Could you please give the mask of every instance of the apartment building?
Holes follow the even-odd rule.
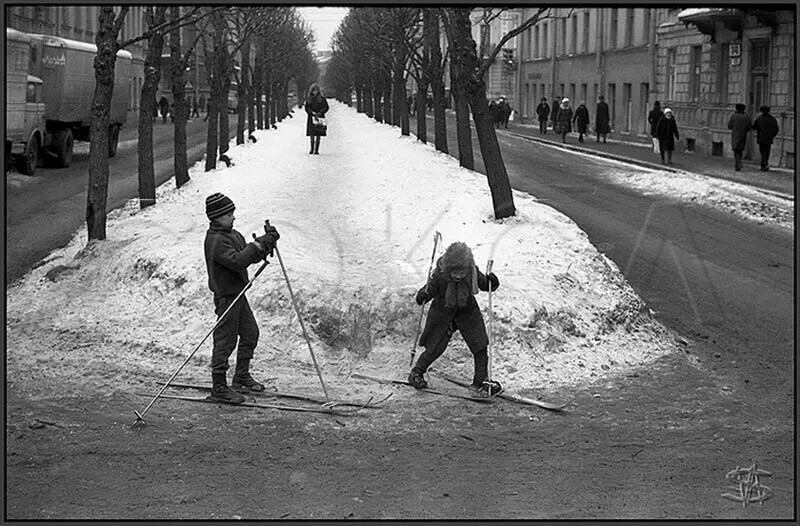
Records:
[[[523,9],[505,9],[485,7],[473,9],[470,15],[473,40],[477,43],[479,56],[487,59],[491,52],[505,35],[520,24]],[[501,51],[490,65],[484,78],[487,99],[494,100],[505,97],[514,110],[518,110],[520,105],[518,82],[517,39],[513,38],[504,43]]]
[[[535,109],[542,97],[546,97],[552,107],[554,96],[568,97],[574,107],[584,101],[587,106],[593,123],[598,96],[603,94],[610,108],[612,133],[619,138],[648,142],[647,113],[656,97],[655,86],[656,71],[654,62],[655,9],[639,8],[563,8],[550,9],[540,21],[519,36],[519,75],[520,111],[523,122],[536,122]],[[523,9],[522,20],[532,16],[537,8]]]
[[[659,19],[657,60],[659,95],[673,110],[679,126],[690,150],[713,156],[732,156],[727,121],[736,103],[744,103],[753,119],[757,116],[762,105],[770,106],[772,115],[778,120],[780,132],[773,145],[773,162],[780,166],[794,168],[795,148],[795,36],[796,13],[794,9],[772,10],[717,8],[665,9]],[[752,133],[744,158],[758,158],[758,146]]]

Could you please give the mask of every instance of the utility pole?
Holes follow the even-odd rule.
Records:
[[[598,18],[596,36],[597,34],[596,49],[596,62],[598,85],[598,95],[605,95],[605,70],[603,56],[603,43],[604,21],[604,8],[598,8]]]

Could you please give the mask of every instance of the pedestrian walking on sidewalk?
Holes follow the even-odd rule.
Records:
[[[310,154],[319,154],[319,147],[322,136],[326,136],[326,131],[327,127],[324,122],[325,116],[329,109],[327,101],[322,93],[320,86],[316,82],[310,86],[307,99],[305,105],[305,110],[308,115],[307,122],[306,136],[310,137]]]
[[[657,125],[656,134],[659,141],[659,146],[662,164],[672,164],[672,153],[675,149],[675,141],[680,139],[677,124],[669,107],[664,110],[664,117],[660,119]]]
[[[648,122],[650,125],[650,134],[653,141],[654,153],[658,153],[657,149],[658,141],[656,134],[657,125],[660,119],[665,115],[661,109],[660,101],[655,101],[652,109],[648,115]]]
[[[160,111],[162,118],[162,123],[166,123],[167,115],[168,117],[170,105],[168,99],[164,96],[162,96],[158,103]]]
[[[205,238],[204,247],[205,258],[209,279],[209,288],[213,291],[215,312],[218,317],[227,310],[249,282],[247,267],[264,259],[274,248],[279,235],[275,227],[269,227],[264,235],[249,244],[238,230],[233,229],[235,207],[231,199],[219,192],[206,197],[205,208],[210,225]],[[212,387],[211,398],[225,403],[241,403],[245,400],[242,395],[228,387],[226,377],[229,357],[238,344],[236,363],[232,386],[238,390],[264,391],[265,387],[253,378],[249,369],[259,337],[259,329],[245,295],[242,295],[213,332],[212,373]]]
[[[741,171],[743,164],[742,159],[744,150],[746,146],[746,142],[747,134],[752,127],[751,117],[745,114],[746,106],[740,102],[735,105],[735,112],[730,116],[727,127],[731,130],[731,148],[734,155],[735,167],[735,171]]]
[[[498,129],[500,124],[507,129],[509,120],[512,110],[510,104],[506,101],[505,97],[500,97],[497,107],[499,120]]]
[[[418,343],[426,349],[419,357],[408,377],[409,383],[419,390],[429,387],[423,375],[435,360],[443,354],[454,332],[458,329],[474,357],[474,369],[472,388],[482,395],[488,395],[488,386],[484,383],[488,378],[488,337],[481,310],[474,296],[480,291],[496,290],[500,282],[493,272],[485,275],[476,267],[471,249],[464,242],[454,242],[437,261],[436,266],[427,283],[415,295],[418,306],[432,300],[425,326]]]
[[[499,111],[498,106],[496,101],[490,100],[488,107],[488,113],[494,127],[499,128],[500,119],[499,118]]]
[[[566,135],[572,131],[571,127],[573,115],[573,111],[571,108],[569,99],[565,97],[561,102],[558,113],[558,120],[559,132],[562,138],[562,143],[566,143]]]
[[[581,101],[579,107],[576,109],[573,121],[577,125],[576,128],[579,135],[579,142],[584,143],[583,135],[587,134],[587,130],[590,120],[588,109],[586,108],[585,101]]]
[[[542,97],[541,102],[537,105],[536,110],[538,117],[540,134],[547,134],[547,123],[550,112],[550,108],[547,102],[546,97]]]
[[[769,106],[761,106],[759,111],[763,112],[756,119],[752,127],[757,133],[757,142],[759,146],[761,158],[761,171],[769,171],[769,160],[771,148],[774,139],[779,131],[778,121],[771,115]]]
[[[599,144],[602,135],[604,145],[606,142],[607,134],[611,132],[610,125],[610,119],[609,106],[605,101],[603,95],[599,95],[596,110],[595,125],[595,129],[597,136],[597,141]]]
[[[198,101],[193,96],[192,101],[192,109],[191,118],[198,117],[199,119],[199,114]]]
[[[554,133],[559,134],[560,132],[558,128],[559,124],[558,123],[558,114],[560,109],[561,101],[561,97],[554,97],[554,103],[551,117],[552,121],[552,125]]]

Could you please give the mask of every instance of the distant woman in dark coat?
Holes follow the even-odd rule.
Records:
[[[319,148],[321,137],[326,135],[326,129],[318,127],[314,123],[314,118],[324,118],[329,108],[328,104],[318,84],[314,83],[309,89],[309,94],[305,104],[305,110],[308,115],[307,120],[307,124],[306,135],[310,137],[311,148],[309,154],[319,154]]]
[[[589,124],[590,120],[589,113],[584,101],[581,101],[580,106],[576,109],[573,121],[577,126],[577,131],[579,134],[579,142],[584,142],[583,135],[587,133],[587,128]]]
[[[667,108],[664,111],[664,117],[657,123],[656,135],[659,141],[659,145],[662,164],[672,164],[671,156],[675,148],[675,140],[679,140],[679,134],[676,122],[673,116],[671,109]],[[665,161],[666,154],[666,163]]]
[[[606,143],[606,135],[611,132],[609,106],[605,101],[603,95],[599,95],[596,109],[595,128],[597,136],[597,141],[599,144],[601,135],[603,139],[603,143]]]

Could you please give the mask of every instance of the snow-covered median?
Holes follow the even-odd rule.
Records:
[[[236,228],[248,238],[268,219],[281,231],[279,247],[320,363],[332,385],[354,370],[398,378],[405,378],[420,310],[412,298],[426,280],[435,231],[441,232],[444,246],[459,240],[471,246],[480,267],[491,257],[501,284],[494,296],[494,376],[511,390],[560,389],[630,372],[631,368],[648,365],[673,349],[672,336],[654,320],[614,264],[597,252],[573,221],[527,194],[514,192],[518,216],[502,221],[493,220],[488,186],[483,175],[460,168],[456,160],[332,101],[328,136],[322,139],[319,155],[309,155],[304,114],[297,112],[274,130],[256,132],[258,143],[231,147],[232,167],[203,173],[202,162],[191,169],[191,183],[178,190],[169,182],[158,189],[157,205],[139,212],[136,200],[109,215],[107,240],[85,248],[86,231],[79,231],[68,247],[55,252],[7,293],[7,379],[35,395],[35,391],[121,388],[168,377],[215,322],[202,249],[207,223],[203,200],[214,191],[226,194],[236,203]],[[305,365],[312,363],[276,257],[247,294],[262,331],[253,366],[256,376],[282,375],[288,383],[314,385],[316,378]],[[472,358],[458,335],[434,368],[467,377],[472,373]],[[182,375],[208,380],[211,343],[206,341]],[[488,296],[482,292],[477,300],[486,309]]]

